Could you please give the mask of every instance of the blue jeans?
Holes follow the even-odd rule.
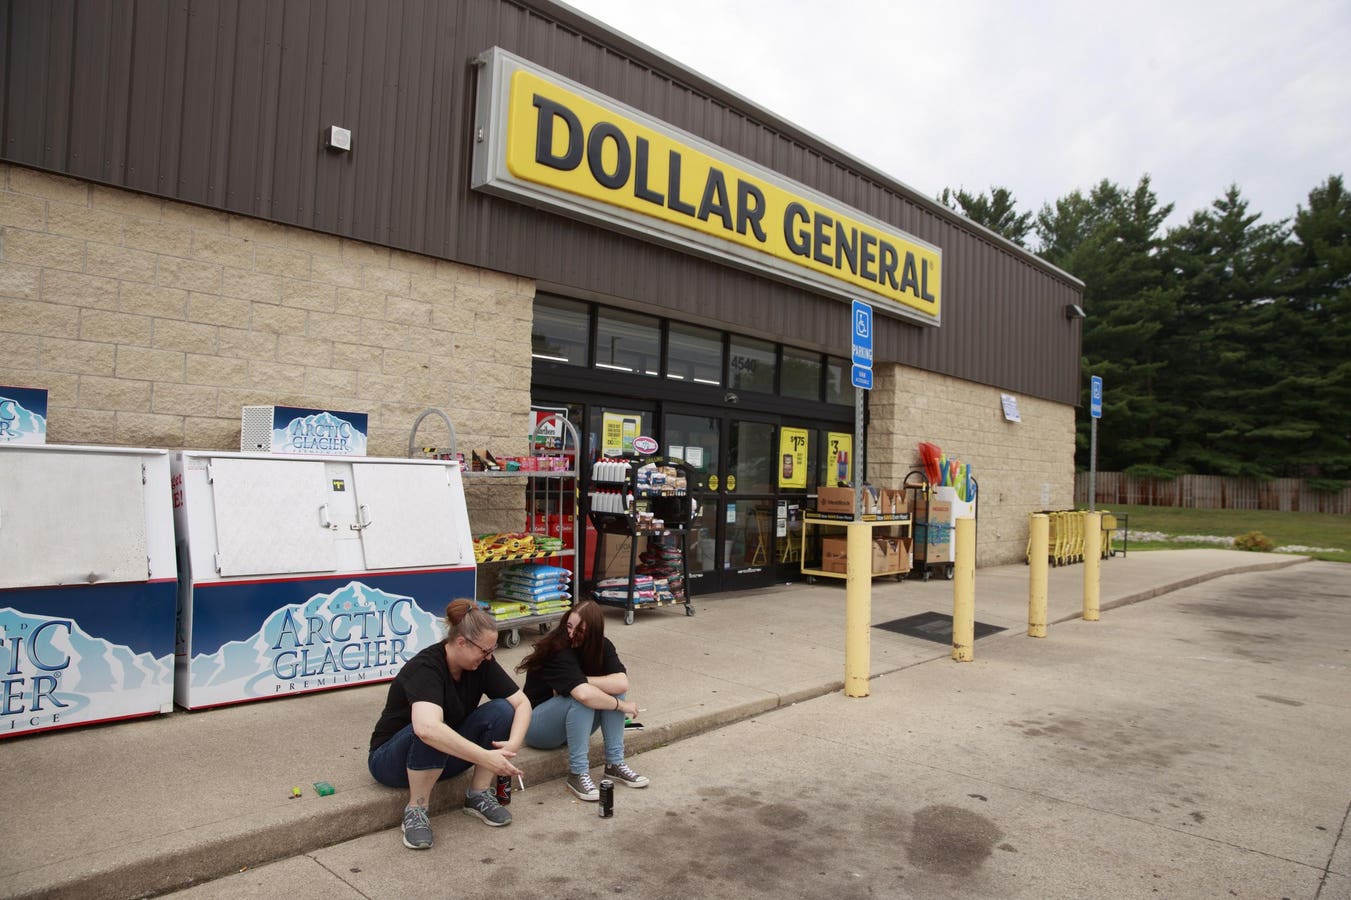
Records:
[[[534,708],[524,743],[533,748],[548,750],[568,744],[569,772],[577,774],[589,771],[588,747],[591,734],[599,727],[602,732],[606,764],[618,765],[624,762],[624,713],[619,710],[594,710],[568,696],[554,696]]]
[[[368,757],[368,769],[377,782],[390,787],[409,787],[407,770],[443,769],[437,781],[444,781],[471,768],[471,763],[431,747],[415,736],[411,722],[383,744],[371,751]],[[515,710],[505,699],[495,699],[481,705],[471,712],[454,730],[464,738],[486,749],[492,749],[492,741],[505,741],[509,737]]]

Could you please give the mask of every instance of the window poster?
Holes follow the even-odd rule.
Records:
[[[634,453],[633,440],[639,433],[641,421],[639,416],[605,412],[602,415],[602,454],[608,456]]]
[[[781,488],[806,488],[806,478],[808,431],[803,429],[785,427],[780,429],[780,461],[777,485]]]
[[[828,448],[827,467],[824,483],[829,486],[851,486],[853,479],[852,475],[853,457],[852,451],[853,435],[846,433],[828,432]]]

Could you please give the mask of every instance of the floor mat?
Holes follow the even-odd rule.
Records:
[[[952,644],[952,615],[930,611],[875,625],[872,627],[944,644]],[[974,625],[974,637],[976,640],[1008,629],[976,621]]]

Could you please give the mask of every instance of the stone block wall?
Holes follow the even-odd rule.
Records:
[[[531,380],[530,341],[534,285],[531,280],[44,173],[0,163],[0,343],[0,383],[49,390],[48,443],[238,450],[242,406],[274,404],[364,412],[369,415],[369,455],[405,457],[413,421],[425,407],[443,407],[455,425],[460,450],[480,445],[509,456],[525,453]],[[520,529],[519,491],[485,491],[475,531]],[[446,446],[448,436],[437,418],[429,418],[419,430],[417,444]]]
[[[1021,423],[1004,420],[1000,389],[903,366],[887,366],[879,369],[869,401],[868,470],[874,484],[899,487],[908,473],[922,467],[917,445],[924,440],[938,445],[947,456],[971,465],[979,486],[977,541],[977,565],[996,565],[1025,560],[1029,513],[1041,510],[1073,508],[1075,408],[1026,396],[1017,396]]]

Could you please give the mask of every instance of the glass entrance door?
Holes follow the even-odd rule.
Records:
[[[694,494],[700,510],[688,543],[692,592],[701,593],[766,586],[775,580],[776,462],[777,423],[766,418],[759,420],[730,416],[671,410],[663,415],[662,452],[683,458],[699,473]]]
[[[777,473],[781,464],[777,452],[777,422],[730,417],[726,419],[727,447],[721,493],[723,534],[722,583],[723,589],[741,589],[766,586],[774,581],[774,541]]]
[[[720,417],[691,413],[671,412],[663,416],[662,453],[682,459],[695,470],[695,478],[689,489],[697,506],[687,543],[687,558],[691,595],[712,593],[720,590],[719,534],[718,523],[719,505],[718,486],[720,482],[723,426]]]

